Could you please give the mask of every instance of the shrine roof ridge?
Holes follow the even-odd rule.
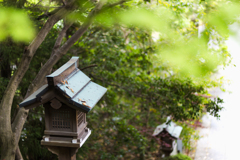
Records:
[[[73,66],[74,65],[76,69],[78,67],[79,63],[79,57],[72,57],[69,61],[62,66],[51,74],[46,76],[47,77],[53,77],[61,75],[61,74],[69,68]]]

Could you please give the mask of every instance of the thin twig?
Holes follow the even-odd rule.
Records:
[[[103,10],[111,8],[120,4],[122,4],[128,1],[129,0],[123,0],[116,2],[105,6],[104,8],[103,6]]]
[[[48,8],[46,9],[53,8],[63,8],[65,6],[57,6],[55,7],[51,6],[53,7],[47,6],[37,5],[36,3],[36,5],[29,7],[23,7],[26,9],[39,8],[39,7],[44,8]]]
[[[54,45],[53,50],[51,56],[54,54],[57,49],[61,47],[61,45],[62,41],[66,34],[66,31],[72,26],[73,22],[74,21],[66,22],[68,21],[64,19],[64,26],[60,33],[59,34]]]
[[[33,8],[37,6],[39,6],[37,5],[43,1],[41,0],[39,2],[33,6]]]
[[[98,65],[96,64],[92,64],[92,65],[81,68],[80,70],[83,70],[89,68],[96,67]]]
[[[39,20],[46,17],[49,17],[57,12],[62,8],[65,6],[61,6],[59,7],[55,7],[56,9],[50,12],[45,13],[37,17],[36,19]]]

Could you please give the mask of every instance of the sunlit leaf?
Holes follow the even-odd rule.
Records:
[[[226,3],[227,2],[223,3],[222,3],[219,8],[215,11],[210,13],[207,18],[207,23],[210,25],[219,32],[223,35],[227,35],[229,33],[228,26],[234,22],[238,18],[240,14],[240,9],[239,11],[240,5],[239,3],[230,2]]]
[[[159,56],[165,61],[166,61],[176,69],[178,70],[185,75],[195,76],[200,77],[205,75],[211,71],[217,68],[217,67],[220,63],[222,60],[222,55],[218,55],[211,51],[208,47],[208,42],[203,38],[194,38],[192,39],[187,41],[183,39],[175,44],[169,45],[171,46],[166,46],[163,50],[159,52]]]
[[[9,8],[1,8],[0,11],[0,41],[4,40],[5,38],[10,37],[15,41],[25,41],[27,42],[33,39],[35,32],[32,23],[27,15],[23,12],[15,9]]]

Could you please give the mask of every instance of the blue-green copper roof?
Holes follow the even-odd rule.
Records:
[[[78,64],[78,57],[74,57],[53,73],[50,75],[46,76],[48,81],[48,84],[43,86],[39,90],[35,92],[20,104],[20,107],[24,107],[38,101],[40,102],[42,98],[38,98],[36,97],[40,97],[47,92],[48,87],[53,87],[61,94],[68,99],[69,103],[75,106],[80,109],[84,110],[87,112],[89,112],[103,96],[106,93],[107,89],[93,82],[90,81],[92,80],[81,71],[77,68]]]
[[[48,85],[46,85],[48,84],[44,85],[41,87],[35,92],[27,98],[22,102],[18,105],[21,107],[25,107],[23,106],[29,105],[38,101],[38,97],[44,94],[48,91]]]
[[[70,77],[63,80],[63,82],[57,84],[57,87],[66,93],[69,97],[73,98],[76,94],[79,91],[85,87],[83,86],[85,86],[89,83],[91,79],[84,74],[84,73],[79,70],[73,72],[75,73]]]
[[[81,91],[82,92],[77,93],[73,99],[71,100],[77,104],[83,105],[85,102],[88,107],[87,108],[85,107],[87,110],[91,110],[101,98],[105,93],[107,90],[107,89],[93,82],[89,82]]]
[[[173,122],[172,121],[168,124],[167,125],[168,119],[166,122],[156,127],[156,129],[154,131],[153,136],[155,136],[161,133],[164,129],[173,137],[177,139],[177,137],[178,139],[180,135],[183,128],[180,126],[178,126]]]

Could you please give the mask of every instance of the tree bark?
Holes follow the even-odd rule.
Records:
[[[19,147],[17,147],[15,155],[15,160],[23,160],[23,158],[20,150]]]
[[[54,45],[51,56],[55,53],[57,49],[61,47],[61,45],[62,41],[65,36],[68,29],[72,26],[73,22],[69,22],[66,20],[64,20],[64,26],[62,30],[59,34]]]

